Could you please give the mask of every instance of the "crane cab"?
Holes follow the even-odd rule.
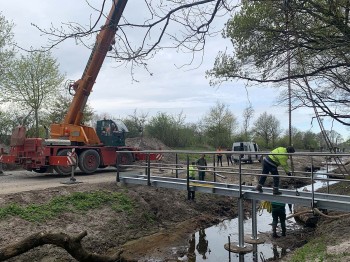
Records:
[[[96,127],[96,131],[97,135],[102,143],[106,146],[125,146],[125,135],[128,130],[124,123],[120,120],[112,121],[114,120],[107,119],[101,120],[97,121]]]

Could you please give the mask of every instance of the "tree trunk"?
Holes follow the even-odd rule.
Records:
[[[38,108],[34,109],[35,117],[35,133],[36,137],[39,137],[39,120],[38,113],[38,109],[36,109]]]
[[[79,234],[75,236],[71,236],[67,234],[63,233],[41,232],[36,233],[29,236],[19,241],[19,242],[10,244],[0,249],[0,261],[4,261],[10,258],[17,256],[26,252],[36,247],[41,246],[47,244],[51,244],[63,248],[73,257],[78,261],[91,262],[110,262],[118,260],[121,252],[117,252],[117,253],[110,256],[100,255],[93,253],[91,253],[84,249],[81,244],[81,240],[88,234],[85,230]]]

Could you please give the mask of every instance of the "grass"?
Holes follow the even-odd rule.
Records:
[[[314,261],[324,261],[324,260],[326,253],[326,245],[324,239],[314,239],[302,247],[296,250],[291,260],[289,260],[293,262]]]
[[[296,250],[290,260],[292,262],[301,262],[316,261],[321,262],[325,261],[330,262],[345,261],[341,259],[345,257],[349,258],[350,254],[345,252],[337,254],[327,254],[327,246],[326,239],[323,237],[319,238],[317,238],[312,240],[302,247]]]
[[[148,212],[144,212],[142,215],[142,216],[147,222],[152,224],[153,223],[157,220],[156,219],[155,215]]]
[[[56,197],[47,203],[43,204],[32,204],[25,206],[21,206],[16,203],[12,203],[0,208],[0,219],[4,219],[10,216],[16,216],[31,222],[38,222],[55,217],[60,214],[66,212],[85,212],[89,210],[98,208],[104,205],[110,205],[112,209],[118,212],[124,211],[129,212],[133,209],[133,203],[125,194],[121,193],[102,191],[96,191],[94,192],[76,192],[69,195]]]
[[[322,236],[317,237],[310,241],[302,247],[293,252],[293,258],[289,261],[297,262],[316,261],[320,262],[323,261],[332,262],[345,261],[349,261],[350,256],[350,252],[343,252],[336,254],[327,254],[327,246],[332,245],[338,245],[335,239],[329,237],[330,230],[325,229]],[[330,186],[329,190],[331,194],[332,193],[344,195],[350,195],[349,190],[350,184],[345,182],[340,182]],[[317,191],[322,192],[327,192],[327,188],[322,188]],[[338,223],[336,219],[333,223]],[[341,239],[337,240],[341,242]]]

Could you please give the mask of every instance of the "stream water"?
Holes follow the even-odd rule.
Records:
[[[227,220],[217,225],[208,228],[202,229],[191,236],[189,243],[187,255],[178,259],[179,261],[194,262],[221,262],[228,261],[233,262],[237,261],[242,262],[255,262],[264,261],[268,259],[279,258],[287,254],[290,250],[279,246],[269,241],[258,245],[254,244],[253,247],[253,252],[245,254],[240,254],[229,252],[224,248],[224,245],[230,242],[234,242],[238,243],[238,218],[235,219]],[[272,218],[271,214],[265,210],[257,216],[257,224],[258,236],[262,234],[270,235]],[[251,219],[244,220],[244,232],[245,236],[251,236],[252,232],[252,223]],[[287,232],[301,227],[294,222],[294,218],[286,221]],[[324,182],[316,181],[314,184],[314,190],[315,190],[328,185]],[[316,177],[326,177],[324,174],[326,170],[321,170],[316,173]],[[287,205],[286,208],[287,217],[290,212]],[[311,185],[305,187],[311,191]],[[329,182],[330,185],[336,182]]]

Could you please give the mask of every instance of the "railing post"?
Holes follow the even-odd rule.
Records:
[[[314,177],[313,162],[313,158],[311,158],[311,181],[312,197],[312,201],[311,206],[313,210],[314,207]]]
[[[213,181],[216,182],[216,167],[215,169],[216,165],[216,154],[213,154]]]
[[[119,164],[120,161],[118,153],[119,154],[118,152],[117,154],[117,160],[116,164],[117,168],[117,174],[116,181],[119,182],[120,182],[120,166],[119,168],[120,162]]]
[[[175,169],[176,178],[178,178],[178,155],[176,152],[176,171]]]
[[[187,185],[188,199],[189,201],[191,198],[190,188],[189,181],[189,157],[187,153],[187,170],[186,181]]]
[[[242,166],[241,155],[239,155],[239,193],[241,199],[242,196]]]
[[[329,194],[330,193],[329,188],[329,179],[328,181],[329,177],[329,174],[328,176],[329,171],[328,166],[328,162],[325,163],[327,163],[326,166],[327,180],[327,193]]]
[[[147,180],[148,182],[147,181],[148,186],[151,186],[150,175],[150,153],[148,153],[147,156]]]

